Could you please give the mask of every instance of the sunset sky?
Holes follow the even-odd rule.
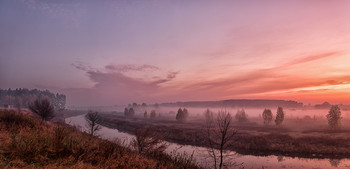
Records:
[[[160,0],[101,0],[97,1],[83,0],[0,0],[0,88],[33,88],[46,89],[67,94],[67,105],[103,105],[126,104],[131,102],[146,103],[201,100],[246,99],[279,99],[294,100],[312,104],[325,102],[350,104],[350,0],[330,1],[326,0],[314,1],[297,0],[283,1],[248,1],[244,0],[228,1],[214,1],[194,0],[190,1]]]

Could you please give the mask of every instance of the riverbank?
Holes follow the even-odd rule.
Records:
[[[81,132],[77,129],[65,124],[42,121],[34,116],[22,114],[11,110],[0,110],[0,168],[200,168],[191,161],[181,156],[172,156],[164,154],[158,154],[157,156],[141,155],[129,148],[123,146],[119,143],[106,140]]]
[[[270,155],[279,155],[292,157],[315,158],[324,158],[341,159],[350,157],[350,145],[349,130],[342,130],[335,133],[327,130],[305,130],[297,132],[285,127],[265,126],[252,122],[247,123],[233,123],[233,127],[239,130],[235,137],[232,141],[234,146],[229,149],[237,152],[241,154],[265,156]],[[135,129],[147,126],[151,127],[159,133],[163,135],[166,141],[189,145],[200,146],[207,146],[205,135],[203,130],[204,126],[203,122],[199,120],[192,120],[182,123],[164,118],[155,119],[143,118],[126,118],[120,114],[102,114],[103,125],[110,128],[115,128],[121,131],[133,134]]]

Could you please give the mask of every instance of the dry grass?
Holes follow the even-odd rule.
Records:
[[[146,157],[139,154],[129,149],[124,147],[117,143],[101,139],[79,131],[76,129],[62,124],[46,122],[42,122],[38,119],[27,115],[23,115],[12,111],[4,110],[0,110],[0,168],[198,168],[192,161],[188,162],[180,157],[172,157],[164,154],[156,158]]]
[[[234,122],[233,127],[239,131],[232,140],[234,146],[228,149],[236,151],[242,154],[261,155],[280,155],[296,157],[315,158],[348,158],[350,155],[350,127],[345,125],[349,122],[344,120],[344,125],[342,129],[337,131],[333,131],[328,128],[327,122],[323,120],[293,119],[286,119],[282,126],[268,125],[264,125],[261,119],[257,119],[242,123]],[[181,123],[168,119],[150,120],[142,118],[127,119],[116,115],[106,115],[102,117],[106,126],[119,129],[123,131],[132,133],[135,128],[139,128],[147,125],[157,129],[157,132],[162,133],[167,141],[198,146],[209,146],[203,133],[204,122],[198,119],[194,119],[190,120],[185,123]]]

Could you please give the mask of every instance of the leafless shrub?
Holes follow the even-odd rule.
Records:
[[[85,117],[85,118],[87,122],[88,123],[86,127],[88,128],[88,130],[89,134],[94,135],[95,135],[95,132],[101,129],[100,125],[98,124],[101,122],[101,118],[99,114],[97,113],[99,112],[94,112],[90,111]]]
[[[36,99],[33,103],[29,104],[29,109],[34,113],[40,116],[43,122],[44,121],[48,121],[52,119],[55,115],[54,114],[54,107],[51,103],[48,98],[41,99],[43,100]]]
[[[154,156],[163,153],[166,148],[167,148],[167,144],[163,141],[163,137],[159,134],[155,132],[152,128],[148,127],[146,128],[140,128],[135,130],[135,134],[136,138],[132,141],[132,146],[141,154],[149,155]]]
[[[232,140],[235,135],[237,132],[232,126],[232,117],[229,112],[225,111],[219,111],[217,116],[215,118],[212,112],[208,109],[205,113],[206,121],[206,136],[209,148],[208,149],[208,154],[213,158],[214,162],[214,168],[216,169],[217,168],[221,169],[224,165],[224,158],[230,155],[226,154],[225,155],[225,150],[233,146]]]

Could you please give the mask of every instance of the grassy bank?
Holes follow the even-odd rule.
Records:
[[[234,122],[233,127],[239,130],[232,142],[234,146],[229,149],[233,150],[241,154],[260,155],[281,155],[294,157],[315,158],[333,158],[338,159],[350,157],[350,139],[348,130],[343,130],[336,132],[332,132],[328,130],[322,130],[318,131],[306,130],[296,132],[286,127],[266,126],[258,124],[254,122],[242,123]],[[158,119],[132,118],[126,118],[120,115],[109,115],[107,114],[103,116],[104,125],[111,128],[116,128],[125,132],[132,133],[135,129],[146,125],[151,126],[164,136],[167,141],[197,146],[207,146],[203,121],[197,120],[188,121],[184,123],[178,122],[174,120]]]
[[[0,110],[0,168],[199,168],[190,160],[183,156],[170,156],[165,154],[161,154],[150,156],[141,155],[137,153],[129,148],[121,146],[118,142],[113,142],[101,139],[79,131],[75,128],[62,124],[47,122],[43,122],[35,117],[6,110]]]

